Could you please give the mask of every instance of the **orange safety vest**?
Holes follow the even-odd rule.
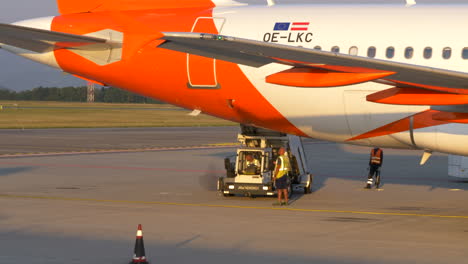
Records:
[[[382,151],[383,150],[379,149],[376,151],[373,149],[371,152],[371,164],[381,164],[381,157]]]

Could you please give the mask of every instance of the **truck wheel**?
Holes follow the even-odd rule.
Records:
[[[217,191],[222,193],[224,190],[224,181],[222,177],[219,177],[217,183]]]
[[[225,194],[224,191],[224,179],[223,177],[219,177],[218,180],[218,184],[217,188],[219,193],[223,194],[224,197],[230,197],[235,195],[232,194]]]
[[[288,198],[291,198],[292,197],[293,189],[292,188],[292,184],[289,184],[288,187],[287,192],[288,190]]]

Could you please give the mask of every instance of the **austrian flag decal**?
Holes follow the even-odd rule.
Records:
[[[273,27],[273,31],[265,32],[263,36],[263,42],[280,43],[312,43],[314,34],[309,30],[310,22],[276,22]]]

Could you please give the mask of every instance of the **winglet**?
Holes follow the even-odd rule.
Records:
[[[417,5],[416,0],[406,0],[406,7],[410,7],[416,5],[416,3]]]

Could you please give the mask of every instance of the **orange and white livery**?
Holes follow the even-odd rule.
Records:
[[[468,5],[412,5],[414,1],[408,1],[408,5],[275,5],[273,0],[262,6],[251,6],[228,0],[57,0],[61,16],[33,19],[11,25],[0,23],[0,46],[6,50],[96,83],[117,87],[183,107],[237,122],[302,136],[352,144],[390,148],[422,149],[429,154],[434,151],[468,157],[468,37],[464,28],[468,23]]]

